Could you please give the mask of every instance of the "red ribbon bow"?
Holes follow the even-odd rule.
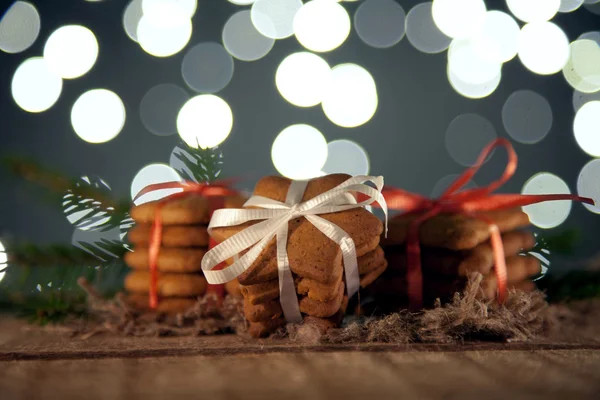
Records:
[[[502,209],[528,205],[546,201],[559,200],[572,200],[594,205],[594,201],[588,198],[567,194],[524,195],[520,194],[491,194],[509,180],[515,172],[517,167],[517,154],[509,141],[500,137],[484,148],[474,165],[469,168],[454,181],[438,199],[430,199],[423,196],[395,188],[384,188],[382,192],[390,209],[403,210],[404,214],[411,213],[421,213],[409,226],[406,248],[407,254],[407,274],[408,294],[411,311],[417,311],[423,308],[423,280],[421,266],[421,252],[419,242],[419,230],[421,225],[429,219],[441,213],[446,213],[468,215],[486,222],[490,229],[490,237],[494,258],[494,267],[498,285],[498,299],[501,303],[506,299],[507,281],[507,273],[502,239],[497,225],[484,216],[474,214],[478,212]],[[485,187],[461,190],[478,171],[490,153],[498,146],[503,146],[508,154],[508,161],[505,169],[501,177]]]
[[[183,182],[169,182],[149,185],[143,189],[135,196],[134,201],[146,194],[157,190],[170,189],[183,189],[183,191],[172,194],[160,200],[156,210],[151,232],[149,244],[149,264],[150,272],[149,309],[156,309],[158,305],[157,284],[158,275],[157,270],[157,263],[162,237],[162,220],[160,211],[164,205],[173,200],[186,197],[192,195],[198,195],[206,197],[209,201],[210,216],[216,210],[224,207],[224,197],[238,194],[238,192],[229,187],[235,180],[220,180],[209,183]],[[214,247],[217,243],[211,238],[209,240],[209,248]],[[220,288],[215,291],[219,292],[222,291],[222,284]]]

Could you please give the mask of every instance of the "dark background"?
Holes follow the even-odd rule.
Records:
[[[478,100],[464,99],[450,87],[446,77],[446,52],[434,55],[420,53],[405,39],[390,49],[377,49],[366,46],[353,30],[342,47],[322,56],[332,65],[354,61],[370,71],[378,85],[379,107],[373,119],[359,128],[345,129],[332,124],[318,107],[303,109],[292,106],[281,98],[274,84],[275,69],[285,56],[302,48],[293,37],[278,42],[266,57],[254,62],[235,61],[234,78],[220,94],[230,105],[234,115],[234,128],[221,147],[225,157],[224,176],[250,176],[241,186],[250,190],[260,176],[276,173],[271,161],[271,144],[281,130],[292,123],[308,123],[320,130],[330,140],[345,138],[358,142],[368,151],[372,175],[385,175],[387,184],[428,195],[437,181],[445,175],[462,172],[464,168],[452,160],[445,147],[444,136],[449,123],[459,114],[470,112],[479,114],[491,121],[499,137],[508,137],[502,124],[501,109],[508,96],[516,90],[529,89],[543,95],[552,106],[554,121],[550,132],[539,144],[527,145],[513,142],[520,158],[519,170],[501,192],[520,192],[525,181],[539,171],[549,171],[563,178],[575,193],[579,171],[590,159],[574,141],[572,129],[573,120],[572,91],[561,74],[541,76],[528,72],[517,58],[504,65],[502,83],[491,96]],[[19,54],[0,54],[0,156],[21,154],[74,176],[98,175],[108,182],[117,194],[127,197],[133,177],[146,164],[158,162],[167,163],[179,136],[158,137],[145,130],[139,116],[139,104],[145,93],[157,84],[172,83],[185,87],[180,71],[185,50],[166,59],[151,57],[126,36],[121,19],[128,1],[113,0],[91,3],[80,0],[32,0],[41,15],[42,30],[34,46]],[[25,59],[42,54],[45,41],[51,32],[63,24],[84,24],[96,34],[100,49],[98,60],[91,71],[79,79],[63,81],[63,91],[57,103],[46,112],[31,114],[20,109],[11,98],[10,85],[15,69]],[[41,243],[70,241],[74,230],[60,210],[36,199],[21,181],[1,169],[0,174],[0,234]],[[127,114],[124,130],[110,142],[98,145],[86,143],[75,135],[70,122],[70,108],[78,96],[91,88],[106,88],[119,94],[125,103]],[[200,0],[194,19],[194,32],[187,48],[204,41],[221,42],[222,27],[229,16],[241,8],[224,0]],[[568,220],[552,232],[576,228],[583,234],[578,248],[581,258],[593,254],[597,247],[599,217],[575,203]],[[552,20],[565,30],[570,42],[583,33],[600,28],[600,17],[582,8],[572,13],[558,15]],[[474,180],[481,186],[499,175],[507,159],[498,151]],[[399,0],[406,13],[421,0]],[[487,1],[488,9],[505,9],[504,1]],[[343,3],[352,15],[359,3]],[[13,2],[0,0],[2,13]]]

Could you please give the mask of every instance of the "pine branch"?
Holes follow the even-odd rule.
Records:
[[[222,171],[223,159],[223,154],[218,147],[209,148],[203,149],[199,147],[193,148],[182,142],[175,150],[174,154],[177,160],[181,162],[184,166],[173,166],[184,179],[196,182],[211,182],[217,179]]]

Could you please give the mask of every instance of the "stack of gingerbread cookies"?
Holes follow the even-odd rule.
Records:
[[[420,228],[419,237],[421,252],[421,265],[423,277],[423,298],[425,306],[431,306],[437,298],[443,301],[451,299],[456,292],[464,289],[468,277],[475,272],[483,275],[479,294],[481,298],[492,299],[496,297],[498,285],[494,270],[494,256],[490,240],[489,225],[481,219],[462,215],[441,214],[426,221]],[[486,219],[496,224],[501,232],[507,269],[507,279],[509,287],[529,291],[536,287],[530,279],[541,273],[540,260],[525,253],[536,245],[533,234],[523,229],[529,225],[529,218],[521,208],[504,210],[481,213]],[[409,225],[416,216],[401,215],[390,220],[388,237],[382,243],[389,266],[387,270],[370,288],[370,294],[376,298],[377,307],[384,312],[396,311],[408,305],[407,290],[407,265],[406,242]]]
[[[149,248],[152,226],[156,212],[160,212],[162,223],[162,237],[157,263],[158,277],[156,289],[158,296],[157,313],[175,314],[186,311],[195,305],[198,299],[206,293],[209,286],[201,270],[202,259],[208,249],[209,239],[207,228],[212,210],[208,199],[198,195],[191,195],[186,197],[174,199],[159,208],[160,201],[149,202],[131,208],[131,216],[137,224],[128,232],[128,241],[133,245],[134,251],[125,254],[125,262],[132,270],[125,279],[125,288],[128,293],[127,299],[133,307],[144,310],[149,308],[150,279],[149,262]],[[243,202],[242,198],[228,196],[225,200],[225,207],[239,207]],[[226,286],[226,290],[239,293],[239,288],[234,283]]]
[[[322,331],[339,325],[343,319],[348,303],[345,287],[345,275],[340,246],[329,239],[304,217],[289,221],[287,252],[298,298],[300,310],[304,318],[304,322],[313,324]],[[268,335],[286,323],[280,303],[280,298],[275,240],[274,238],[249,268],[238,278],[244,299],[244,314],[249,323],[249,333],[256,338]],[[379,244],[383,226],[380,220],[364,208],[357,208],[346,211],[319,215],[344,230],[354,240],[357,256],[361,287],[366,287],[376,280],[385,270],[387,266],[383,251]],[[259,181],[253,195],[267,197],[281,202],[285,201],[291,180],[279,177],[265,177]],[[301,201],[306,201],[335,187],[347,180],[351,176],[343,174],[335,174],[322,177],[309,181]],[[212,234],[217,241],[223,241],[256,222],[250,222],[238,226],[213,229]]]

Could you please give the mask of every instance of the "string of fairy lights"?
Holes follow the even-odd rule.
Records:
[[[123,7],[123,32],[143,51],[159,59],[185,52],[181,66],[182,87],[171,83],[151,87],[140,101],[138,110],[145,128],[157,136],[178,135],[191,146],[214,147],[226,141],[235,123],[235,110],[219,94],[231,81],[235,69],[267,56],[277,40],[296,40],[305,50],[290,54],[279,61],[273,81],[283,100],[299,108],[319,107],[332,124],[350,129],[367,124],[377,112],[379,103],[377,80],[365,67],[355,63],[329,64],[325,56],[346,42],[352,29],[366,45],[380,49],[392,48],[405,38],[415,49],[428,54],[447,53],[447,80],[458,95],[471,99],[482,99],[494,93],[501,83],[503,66],[514,61],[537,75],[562,75],[573,90],[574,117],[572,134],[576,143],[592,159],[582,167],[577,184],[578,194],[600,199],[600,130],[600,32],[585,32],[571,41],[561,27],[551,20],[559,13],[588,12],[600,15],[600,0],[505,0],[509,12],[491,9],[495,2],[480,0],[437,0],[419,3],[406,12],[398,0],[360,0],[352,16],[342,0],[224,0],[239,6],[223,25],[221,42],[189,43],[195,27],[191,20],[200,10],[197,0],[132,0]],[[12,76],[12,96],[17,106],[30,113],[48,112],[60,97],[64,81],[79,78],[91,70],[102,52],[94,32],[82,25],[65,25],[52,32],[45,40],[43,54],[23,60]],[[369,157],[361,145],[350,139],[328,140],[320,130],[308,124],[295,124],[282,129],[271,145],[272,163],[280,174],[295,179],[305,179],[333,172],[369,174]],[[99,87],[83,92],[72,105],[70,116],[74,133],[85,142],[101,144],[112,140],[123,131],[128,113],[118,93]],[[503,126],[513,141],[532,145],[544,139],[552,129],[553,112],[549,102],[541,95],[530,90],[518,90],[507,97],[501,112]],[[480,149],[497,135],[493,125],[479,114],[460,114],[449,123],[445,136],[447,152],[459,165],[471,165]],[[28,1],[15,1],[0,21],[0,50],[12,54],[23,52],[39,38],[40,16],[35,6]],[[553,228],[565,221],[571,211],[571,201],[548,203],[526,207],[533,223],[542,228]],[[134,178],[131,187],[132,195],[147,184],[182,179],[170,165],[156,163],[142,168]],[[523,193],[570,193],[569,187],[563,179],[547,171],[531,177],[522,188]],[[443,178],[432,191],[436,195],[451,181],[449,176]],[[600,207],[585,206],[592,212],[600,214]]]

